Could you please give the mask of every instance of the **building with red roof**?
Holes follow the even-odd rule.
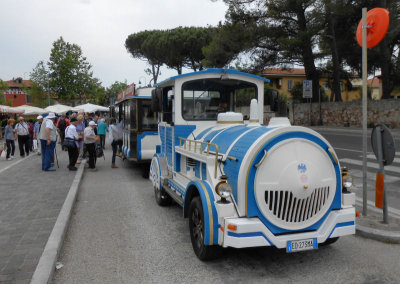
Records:
[[[28,93],[26,91],[30,89],[34,83],[30,80],[24,80],[20,77],[7,81],[3,81],[8,85],[8,90],[4,91],[3,94],[5,96],[5,100],[10,106],[15,107],[23,105],[32,105],[32,100]]]

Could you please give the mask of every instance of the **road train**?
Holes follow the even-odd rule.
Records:
[[[273,246],[291,252],[318,248],[318,245],[333,243],[338,237],[355,234],[355,194],[347,190],[351,185],[351,176],[341,169],[339,161],[333,148],[326,139],[312,129],[291,125],[287,118],[271,119],[268,125],[264,125],[264,85],[268,79],[230,69],[208,69],[201,71],[172,77],[156,85],[151,94],[151,104],[158,121],[158,138],[154,156],[151,161],[149,177],[154,189],[156,202],[163,207],[173,200],[183,208],[183,216],[189,218],[189,228],[193,249],[199,259],[206,260],[216,257],[223,246],[239,248],[262,246]],[[131,128],[133,108],[140,109],[138,97],[136,101],[125,100],[119,103],[125,121],[130,119]],[[128,137],[124,145],[131,145],[125,150],[129,154],[139,140],[139,133],[137,140]],[[144,111],[150,111],[150,98],[141,102],[148,107]],[[157,128],[153,119],[152,131],[156,132]]]
[[[151,106],[151,93],[154,88],[147,87],[136,89],[133,83],[118,94],[116,103],[111,115],[117,119],[122,124],[123,134],[122,156],[126,159],[140,163],[150,163],[155,151],[157,145],[160,145],[160,141],[157,130],[158,128],[156,113],[153,112]]]

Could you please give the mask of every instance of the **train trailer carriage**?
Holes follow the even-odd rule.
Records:
[[[335,151],[326,139],[312,129],[291,125],[287,118],[272,119],[267,126],[263,125],[264,86],[266,79],[234,70],[208,69],[203,71],[176,76],[158,84],[152,95],[153,109],[159,113],[158,131],[161,142],[151,163],[149,176],[154,188],[156,202],[164,207],[174,200],[183,207],[183,216],[189,218],[189,227],[193,249],[201,260],[211,259],[217,255],[221,247],[238,247],[273,246],[292,252],[319,248],[318,245],[332,243],[339,237],[355,233],[355,194],[348,191],[352,181],[347,171],[342,171]]]
[[[114,108],[115,116],[123,130],[123,139],[122,154],[126,159],[137,162],[145,162],[149,163],[154,155],[156,147],[161,144],[157,130],[158,129],[156,113],[153,112],[151,106],[151,93],[154,88],[143,88],[135,89],[133,84],[118,94],[117,102]]]

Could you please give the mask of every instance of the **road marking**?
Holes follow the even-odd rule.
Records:
[[[400,177],[396,177],[391,175],[385,174],[385,184],[391,183],[395,183],[399,181],[400,181]],[[350,169],[350,174],[355,178],[359,178],[361,181],[363,177],[363,172],[362,170],[354,169]],[[376,172],[367,171],[367,179],[374,182],[376,181]],[[362,183],[363,182],[359,183],[362,184]]]
[[[363,165],[363,161],[356,160],[352,159],[344,158],[345,159],[340,159],[340,162],[354,165],[361,166]],[[385,171],[389,171],[393,172],[398,173],[400,174],[400,167],[396,166],[385,166]],[[378,169],[379,169],[379,165],[377,163],[373,163],[369,162],[367,165],[367,167]]]
[[[376,159],[375,155],[372,154],[368,154],[367,157],[368,158],[372,159]],[[400,158],[394,158],[393,162],[396,163],[400,163]],[[361,158],[363,157],[361,156],[360,156]]]
[[[0,174],[10,168],[29,158],[35,155],[32,155],[34,154],[30,155],[15,162],[4,168],[0,170]]]
[[[349,151],[350,152],[363,153],[363,151],[354,150],[350,149],[342,148],[336,148],[334,147],[335,150]],[[371,152],[366,152],[369,154],[374,154]]]

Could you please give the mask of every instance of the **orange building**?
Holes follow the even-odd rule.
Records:
[[[31,80],[23,80],[23,79],[19,77],[8,81],[3,82],[8,85],[8,90],[4,91],[3,94],[5,96],[5,100],[10,106],[15,107],[23,105],[32,105],[32,101],[30,97],[26,92],[25,90],[31,88],[33,83]]]

